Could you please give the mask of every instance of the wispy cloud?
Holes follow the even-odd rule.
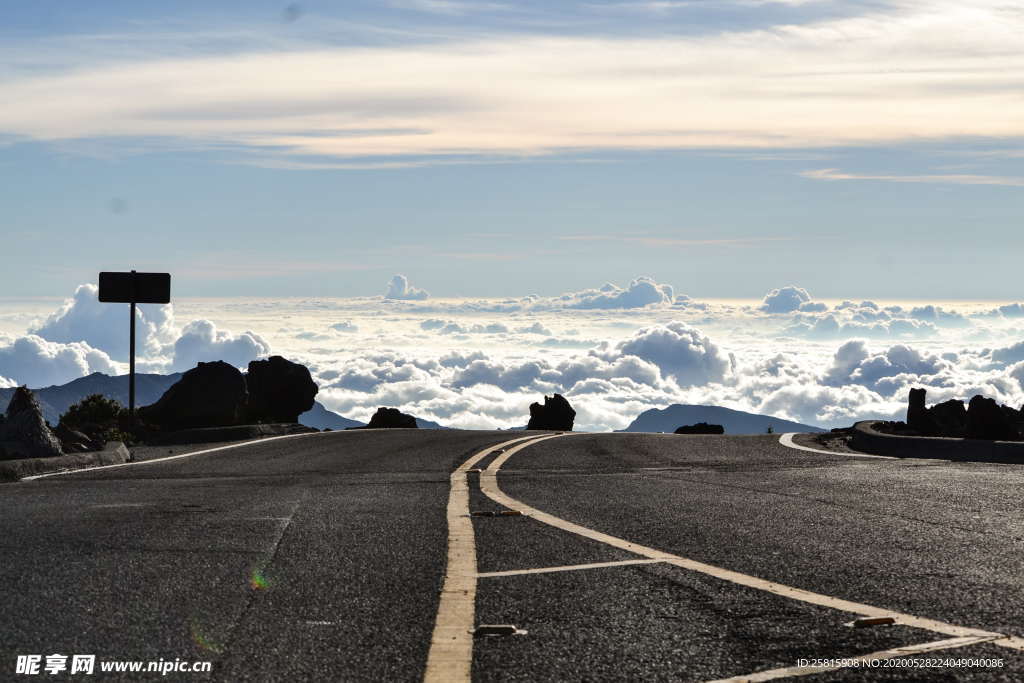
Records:
[[[0,69],[6,104],[0,111],[0,134],[47,141],[82,139],[174,139],[190,145],[256,150],[291,162],[289,168],[310,168],[322,162],[423,163],[421,157],[546,155],[578,151],[716,148],[775,150],[982,136],[1005,139],[1024,136],[1024,106],[1018,74],[1024,73],[1024,13],[1008,11],[995,0],[956,2],[898,3],[857,16],[755,30],[680,37],[598,37],[503,34],[425,42],[411,38],[369,47],[334,43],[263,43],[240,34],[229,55],[185,44],[176,52],[164,36],[150,58],[140,53],[146,36],[137,35],[128,56],[82,59],[51,41],[46,69]],[[437,11],[454,11],[469,3],[435,0],[425,3]]]
[[[251,259],[244,262],[232,261],[237,255],[225,255],[224,261],[214,263],[209,258],[197,263],[183,263],[174,268],[175,276],[183,276],[206,281],[227,281],[257,277],[283,277],[301,275],[312,273],[333,273],[351,271],[379,270],[381,266],[368,263],[359,263],[335,261],[296,261],[276,259]]]
[[[387,4],[393,7],[437,14],[460,15],[482,12],[505,11],[515,9],[509,4],[493,2],[474,2],[459,0],[388,0]]]
[[[806,178],[829,181],[878,181],[908,183],[975,185],[991,185],[1020,187],[1024,186],[1024,177],[1003,176],[970,174],[932,174],[910,175],[874,174],[863,174],[842,172],[838,169],[828,168],[804,171],[799,174]]]
[[[617,242],[637,244],[652,247],[677,247],[700,246],[742,247],[748,247],[766,243],[792,241],[792,237],[757,237],[692,239],[661,236],[633,235],[583,234],[585,235],[570,235],[557,237],[559,241],[582,242]]]
[[[595,9],[604,10],[662,13],[680,10],[699,8],[706,9],[709,3],[702,0],[635,0],[633,1],[591,3],[589,6]],[[825,2],[829,0],[722,0],[714,4],[723,5],[734,5],[752,7],[770,5],[799,6],[814,3]]]

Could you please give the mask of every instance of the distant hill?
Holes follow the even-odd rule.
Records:
[[[317,401],[311,410],[299,415],[299,422],[306,426],[322,429],[329,428],[333,430],[340,430],[365,426],[365,423],[347,418],[327,409]],[[421,429],[448,429],[435,422],[416,417],[417,427]]]
[[[320,402],[315,402],[312,409],[299,415],[299,423],[309,427],[320,429],[342,430],[353,427],[363,426],[365,423],[349,419],[327,409]]]
[[[40,403],[44,417],[52,425],[56,425],[60,417],[71,405],[92,394],[100,394],[117,401],[126,406],[129,392],[127,375],[111,376],[101,373],[95,373],[76,379],[66,384],[32,389]],[[168,388],[180,379],[181,372],[168,375],[154,374],[136,374],[136,404],[138,408],[156,402]],[[14,388],[0,388],[0,411],[5,410],[15,390]]]
[[[675,404],[663,409],[653,409],[642,412],[626,429],[618,431],[631,432],[660,432],[673,433],[678,427],[703,422],[723,425],[726,434],[765,434],[770,425],[775,433],[792,432],[805,432],[818,433],[828,431],[822,428],[764,415],[745,412],[718,406]]]

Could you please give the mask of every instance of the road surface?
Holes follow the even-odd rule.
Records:
[[[836,660],[868,655],[914,668],[847,668],[820,673],[809,680],[1020,680],[1024,675],[1022,468],[1006,465],[856,458],[789,449],[774,436],[718,437],[633,434],[573,434],[505,443],[540,433],[414,430],[361,430],[285,438],[187,457],[43,478],[0,487],[1,680],[13,679],[17,655],[96,654],[97,660],[212,661],[213,673],[174,674],[181,680],[457,680],[462,671],[478,681],[683,680],[794,676],[798,660]],[[468,630],[477,624],[513,624],[525,634],[470,638]],[[1001,660],[1002,666],[920,668],[928,659]],[[896,624],[852,629],[854,618],[895,614]],[[146,679],[146,675],[95,672],[96,679]],[[465,515],[518,509],[525,515]]]

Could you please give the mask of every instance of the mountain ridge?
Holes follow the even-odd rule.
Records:
[[[725,429],[726,434],[766,434],[769,425],[775,433],[792,432],[801,432],[824,433],[827,429],[770,416],[753,413],[717,406],[686,404],[674,404],[662,409],[650,409],[637,416],[625,429],[615,431],[624,432],[662,432],[673,433],[677,427],[703,422],[722,425]]]

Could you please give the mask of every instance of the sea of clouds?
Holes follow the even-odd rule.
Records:
[[[527,295],[504,299],[437,299],[399,275],[387,283],[384,296],[346,299],[184,300],[168,306],[141,305],[137,315],[138,371],[167,373],[187,370],[200,361],[223,360],[243,368],[252,359],[280,354],[308,365],[320,387],[319,400],[330,409],[353,419],[367,420],[378,406],[393,406],[452,427],[483,428],[522,426],[530,404],[545,393],[562,392],[576,408],[579,430],[621,429],[643,410],[680,403],[720,405],[826,427],[849,425],[855,419],[901,417],[909,387],[926,386],[930,402],[982,394],[1019,407],[1024,401],[1024,310],[1022,303],[905,303],[862,301],[820,301],[798,286],[782,286],[750,301],[697,301],[647,277],[554,296]],[[61,384],[93,372],[124,373],[128,364],[127,306],[98,303],[95,285],[82,284],[65,303],[49,310],[7,306],[0,314],[0,386]]]

